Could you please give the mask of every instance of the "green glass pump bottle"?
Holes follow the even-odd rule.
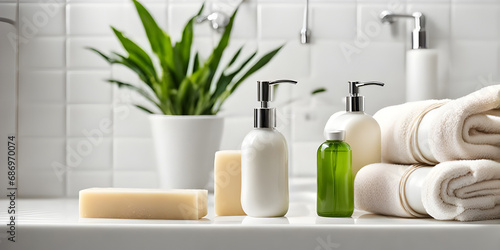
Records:
[[[326,141],[318,148],[317,155],[317,215],[327,217],[350,217],[354,209],[354,187],[352,169],[352,154],[349,144],[343,141],[345,137],[345,131],[341,130],[329,131],[325,133]]]

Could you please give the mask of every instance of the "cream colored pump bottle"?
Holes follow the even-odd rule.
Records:
[[[386,10],[381,13],[380,17],[382,22],[394,23],[396,19],[403,18],[407,19],[409,18],[414,20],[414,28],[411,33],[412,49],[407,52],[406,59],[406,101],[408,102],[439,98],[438,97],[438,54],[436,50],[431,49],[427,49],[426,30],[426,19],[423,13],[419,12],[414,12],[411,14],[394,13]]]
[[[349,82],[349,96],[346,97],[346,111],[341,111],[332,115],[327,122],[324,129],[324,133],[334,130],[345,130],[345,141],[351,146],[352,154],[352,164],[353,178],[362,167],[369,164],[381,162],[381,135],[380,126],[374,118],[364,112],[364,97],[359,95],[359,87],[370,85],[384,86],[384,84],[379,82]]]
[[[247,215],[255,217],[276,217],[283,216],[287,213],[289,205],[288,172],[288,150],[285,138],[276,128],[276,113],[275,109],[268,106],[270,101],[272,101],[272,89],[273,85],[284,82],[296,84],[296,81],[286,80],[279,80],[271,82],[266,81],[258,82],[258,100],[262,106],[254,109],[254,129],[246,135],[242,143],[241,152],[241,204],[244,211]]]

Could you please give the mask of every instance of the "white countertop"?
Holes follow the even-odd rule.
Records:
[[[101,219],[80,219],[78,215],[78,199],[17,199],[16,243],[7,241],[5,230],[0,231],[0,250],[18,249],[27,250],[80,249],[84,250],[97,249],[118,249],[122,250],[155,249],[306,249],[317,250],[350,249],[500,249],[500,220],[473,222],[439,221],[431,219],[408,219],[380,216],[356,210],[351,218],[330,218],[318,217],[315,212],[316,195],[311,190],[310,182],[292,181],[290,192],[290,209],[285,218],[255,218],[243,216],[234,216],[222,217],[214,215],[213,204],[213,197],[210,197],[208,216],[198,221],[145,220]],[[0,222],[3,228],[8,222],[7,212],[8,200],[0,200]]]

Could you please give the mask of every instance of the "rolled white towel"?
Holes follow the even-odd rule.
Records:
[[[418,165],[401,165],[382,163],[373,164],[366,166],[359,171],[355,179],[355,204],[356,208],[374,213],[402,217],[425,217],[430,216],[440,220],[453,220],[466,221],[496,219],[500,219],[500,163],[489,160],[469,160],[467,161],[452,161],[439,164],[433,167],[425,167]]]
[[[387,107],[380,110],[374,116],[381,128],[382,142],[382,161],[391,163],[408,164],[420,163],[431,165],[446,161],[461,160],[488,159],[500,161],[500,85],[493,85],[482,89],[456,100],[428,100]]]
[[[384,163],[376,163],[365,166],[361,169],[356,176],[354,184],[354,192],[355,208],[378,214],[402,217],[429,217],[425,209],[418,209],[420,203],[421,207],[420,193],[421,189],[417,183],[417,192],[406,192],[406,183],[409,177],[419,165],[400,165]],[[410,206],[408,200],[415,201],[416,205]],[[426,170],[432,167],[425,167]]]
[[[500,218],[500,163],[489,160],[470,160],[468,161],[456,161],[444,162],[435,166],[429,173],[425,179],[422,188],[422,202],[428,214],[436,219],[443,220],[456,220],[465,221],[495,219]]]

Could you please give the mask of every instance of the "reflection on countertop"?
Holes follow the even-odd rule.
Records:
[[[18,208],[17,213],[17,221],[19,225],[52,225],[59,224],[104,226],[109,225],[202,225],[208,224],[217,225],[240,225],[245,226],[274,225],[278,226],[295,225],[336,225],[340,226],[357,225],[452,225],[461,226],[475,224],[500,224],[500,220],[496,220],[472,222],[440,221],[429,218],[415,219],[391,217],[373,214],[364,211],[356,210],[350,218],[334,218],[320,217],[316,215],[316,186],[313,178],[302,178],[290,180],[290,205],[289,210],[285,217],[275,218],[257,218],[245,216],[215,216],[214,211],[214,203],[213,194],[209,194],[208,215],[200,220],[150,220],[116,219],[80,219],[78,213],[78,199],[17,199]],[[2,225],[7,217],[7,210],[3,208],[0,212],[0,218]],[[0,207],[8,207],[8,200],[0,200]]]
[[[159,250],[172,249],[236,249],[240,250],[273,249],[301,250],[308,249],[322,250],[339,249],[463,249],[497,250],[500,243],[500,220],[472,222],[440,221],[429,219],[408,219],[382,216],[356,210],[351,218],[326,218],[317,216],[315,210],[316,196],[314,179],[291,179],[290,184],[290,209],[285,217],[275,218],[255,218],[244,216],[214,216],[213,195],[209,196],[209,214],[201,220],[142,220],[108,219],[80,219],[78,213],[78,199],[16,199],[16,227],[17,234],[15,243],[5,240],[7,234],[0,232],[0,250],[33,249],[42,250],[65,249],[95,249],[126,250],[149,249]],[[9,200],[0,200],[0,226],[8,223],[7,209]]]

